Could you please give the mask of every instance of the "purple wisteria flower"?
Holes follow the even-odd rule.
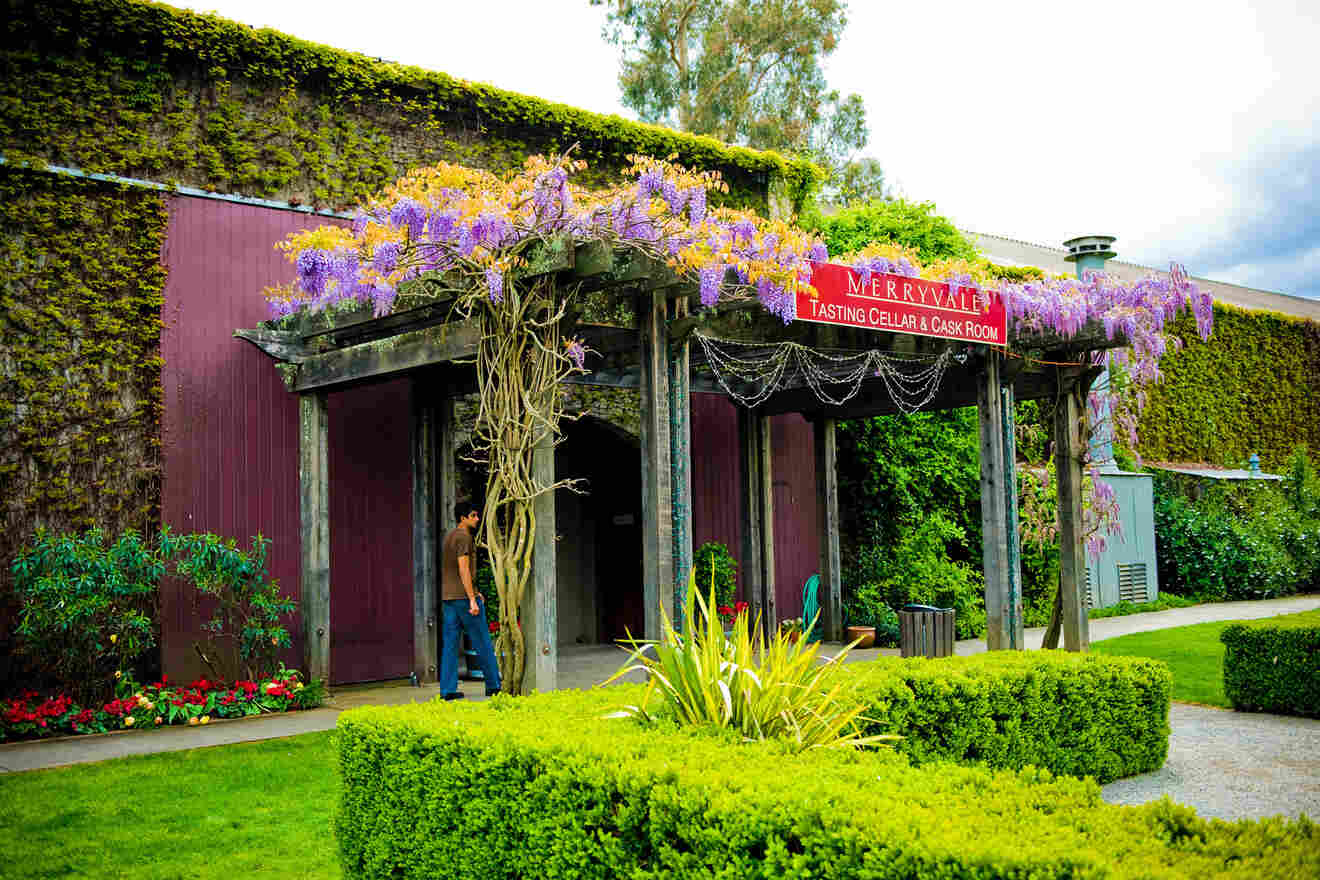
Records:
[[[586,353],[585,347],[580,339],[565,340],[565,354],[574,364],[577,369],[583,370]]]
[[[304,292],[313,297],[320,297],[323,293],[329,276],[330,264],[330,256],[324,249],[308,249],[299,254],[296,261],[296,270],[298,275],[299,285]]]
[[[392,225],[405,228],[408,232],[409,238],[415,240],[421,237],[426,221],[426,209],[419,203],[412,199],[405,198],[396,203],[391,209],[390,220]]]
[[[829,256],[827,247],[823,241],[816,240],[812,245],[808,253],[808,260],[813,263],[819,264],[828,262]]]
[[[727,268],[723,265],[710,265],[702,267],[699,271],[700,300],[703,306],[709,307],[717,304],[720,294],[720,287]]]
[[[504,276],[499,270],[493,267],[490,267],[485,270],[485,277],[487,284],[490,298],[493,303],[498,304],[502,302],[504,297]]]
[[[400,253],[400,246],[397,242],[387,241],[378,245],[373,254],[372,265],[375,270],[383,275],[394,271],[397,266]]]

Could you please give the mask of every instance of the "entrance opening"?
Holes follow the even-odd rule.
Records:
[[[562,478],[579,478],[581,493],[562,489],[556,493],[557,579],[560,644],[608,643],[631,633],[640,638],[644,624],[642,578],[641,473],[638,439],[608,422],[588,417],[565,424],[565,439],[556,450],[556,475]]]

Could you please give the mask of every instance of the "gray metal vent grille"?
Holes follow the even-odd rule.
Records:
[[[1086,607],[1090,609],[1095,607],[1094,589],[1093,589],[1091,569],[1089,565],[1085,570],[1086,575],[1085,579],[1086,591]]]
[[[1126,601],[1134,603],[1143,603],[1149,601],[1146,568],[1146,563],[1117,564],[1119,595],[1120,601]]]

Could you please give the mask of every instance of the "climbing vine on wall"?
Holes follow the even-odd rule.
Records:
[[[1179,318],[1172,329],[1186,341],[1185,349],[1162,360],[1163,381],[1153,387],[1139,424],[1140,446],[1144,458],[1154,461],[1191,461],[1240,466],[1256,451],[1265,467],[1282,468],[1296,444],[1306,444],[1312,452],[1320,451],[1320,322],[1293,318],[1276,313],[1245,310],[1222,304],[1215,304],[1215,337],[1202,343],[1186,317]]]
[[[278,33],[136,0],[18,0],[10,5],[0,66],[0,146],[9,161],[34,161],[336,208],[358,204],[412,167],[444,160],[497,171],[517,166],[531,153],[557,152],[575,143],[594,171],[583,178],[588,184],[614,178],[630,154],[677,155],[687,166],[720,168],[731,189],[727,202],[764,211],[773,179],[785,200],[800,207],[818,183],[820,171],[810,163],[594,113],[298,40]]]
[[[156,526],[159,498],[160,318],[165,272],[160,262],[167,217],[160,193],[0,167],[0,203],[6,206],[5,233],[0,239],[0,487],[0,598],[8,594],[9,568],[19,546],[42,524],[53,531],[79,530],[96,525],[115,535],[128,528],[143,530]]]

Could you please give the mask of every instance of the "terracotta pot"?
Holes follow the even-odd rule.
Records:
[[[875,643],[875,628],[872,626],[848,626],[846,630],[845,642],[850,643],[860,638],[861,640],[855,647],[858,649],[864,649],[873,647]]]

